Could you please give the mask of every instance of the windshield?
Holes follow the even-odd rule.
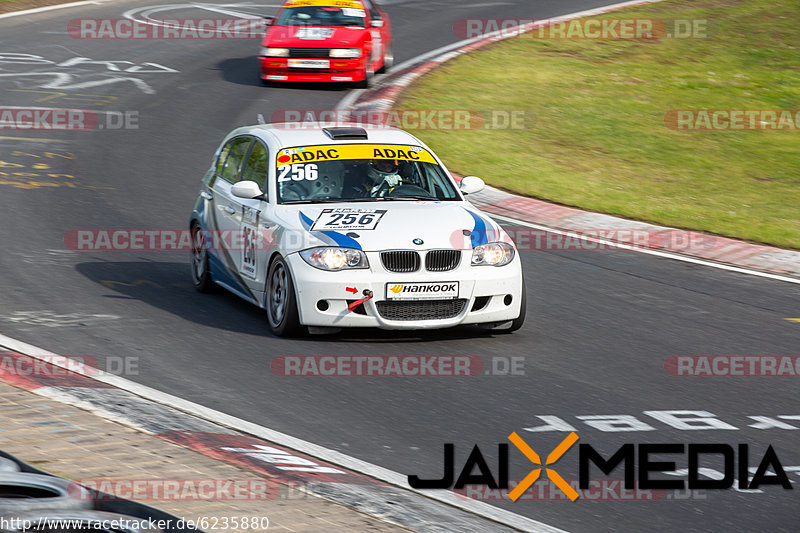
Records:
[[[365,19],[366,13],[362,5],[358,2],[340,2],[354,7],[315,5],[310,5],[295,7],[286,7],[279,16],[276,26],[322,26],[335,27],[350,26],[365,27]]]
[[[279,203],[365,202],[395,200],[433,200],[446,201],[461,200],[452,183],[430,153],[421,147],[400,145],[380,145],[352,144],[287,148],[277,153],[277,186]]]

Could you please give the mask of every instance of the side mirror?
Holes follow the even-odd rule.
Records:
[[[239,198],[248,199],[258,199],[265,200],[265,198],[257,183],[253,181],[241,181],[234,184],[231,188],[232,195]]]
[[[473,194],[483,190],[485,186],[485,182],[481,178],[474,176],[467,176],[461,180],[459,188],[462,194]]]
[[[384,21],[381,19],[373,19],[371,22],[371,26],[375,28],[380,28],[384,26]]]
[[[275,22],[275,17],[273,16],[265,16],[262,18],[264,18],[266,26],[273,26]]]

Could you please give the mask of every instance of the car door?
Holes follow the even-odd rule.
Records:
[[[241,250],[234,255],[239,273],[251,291],[263,292],[265,289],[267,261],[275,245],[275,232],[278,226],[271,217],[272,211],[268,199],[269,151],[267,146],[257,138],[253,143],[247,158],[242,167],[241,181],[252,181],[258,184],[266,199],[251,199],[233,198],[237,203],[238,221],[241,232]]]
[[[378,65],[382,62],[384,51],[386,44],[383,39],[383,27],[372,27],[373,21],[383,21],[385,27],[386,21],[381,12],[374,3],[374,1],[364,0],[364,5],[368,12],[368,22],[369,26],[368,30],[370,37],[371,45],[370,62],[376,70]]]
[[[240,180],[242,167],[251,147],[253,140],[251,136],[240,136],[232,139],[224,146],[217,163],[215,176],[210,185],[213,198],[211,214],[208,221],[212,239],[212,245],[228,274],[239,287],[230,287],[241,290],[245,288],[242,278],[238,274],[237,253],[241,253],[239,239],[240,229],[241,209],[239,200],[232,195],[231,190],[232,185]],[[248,298],[253,296],[243,291]]]
[[[391,28],[389,16],[383,7],[373,0],[372,3],[374,8],[379,14],[382,21],[383,19],[383,25],[380,29],[384,52],[390,48],[391,42]]]

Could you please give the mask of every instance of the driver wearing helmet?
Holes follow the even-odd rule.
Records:
[[[399,166],[397,160],[377,159],[370,161],[368,168],[368,175],[372,183],[371,194],[378,193],[381,189],[386,188],[390,189],[396,187],[401,184],[402,179],[398,172]]]

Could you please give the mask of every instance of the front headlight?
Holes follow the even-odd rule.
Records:
[[[361,50],[358,48],[348,48],[344,49],[331,49],[328,55],[332,58],[357,58],[361,57]]]
[[[272,57],[289,57],[289,48],[280,48],[262,47],[261,52],[261,56]]]
[[[369,267],[366,255],[363,251],[350,248],[326,247],[319,247],[301,251],[300,256],[309,264],[314,267],[324,270],[333,271],[337,271],[345,269],[364,269]]]
[[[480,245],[474,248],[471,263],[474,266],[486,265],[495,266],[502,266],[508,264],[513,260],[515,251],[512,245],[506,243],[497,242]]]

